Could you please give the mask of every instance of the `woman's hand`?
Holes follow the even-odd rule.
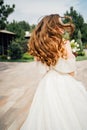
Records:
[[[75,74],[75,72],[72,72],[68,73],[69,75],[74,76]]]

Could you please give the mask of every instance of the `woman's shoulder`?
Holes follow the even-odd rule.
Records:
[[[72,72],[76,70],[76,60],[74,55],[72,58],[65,59],[61,58],[60,58],[55,66],[55,69],[59,71],[64,73],[68,73]]]
[[[73,57],[65,59],[63,58],[59,58],[58,61],[55,66],[50,67],[45,64],[41,63],[41,61],[35,61],[35,64],[38,71],[39,72],[42,74],[46,73],[51,67],[52,70],[52,68],[60,72],[64,73],[68,73],[72,72],[76,70],[76,63],[75,56],[73,56]]]

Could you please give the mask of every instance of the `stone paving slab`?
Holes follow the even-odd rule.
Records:
[[[26,118],[29,111],[30,106],[32,102],[33,98],[34,95],[37,87],[37,85],[42,76],[43,75],[38,72],[40,71],[38,67],[36,67],[35,62],[25,63],[14,63],[4,62],[0,62],[0,130],[19,130],[21,126]],[[82,81],[85,86],[86,89],[87,87],[87,61],[81,61],[76,63],[77,69],[76,76],[74,77],[78,80]]]
[[[83,60],[85,61],[80,61],[76,62],[76,69],[77,67],[76,74],[76,79],[80,81],[84,84],[86,89],[87,89],[87,60]]]

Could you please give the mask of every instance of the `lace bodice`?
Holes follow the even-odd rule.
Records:
[[[67,59],[60,58],[55,66],[49,67],[43,64],[39,61],[36,61],[37,68],[39,68],[40,73],[44,73],[50,69],[54,69],[59,72],[62,73],[68,73],[72,72],[76,70],[76,64],[75,57],[71,58],[70,58],[66,60]]]
[[[54,68],[58,71],[64,73],[68,73],[72,72],[76,70],[76,65],[75,58],[71,58],[66,60],[61,58],[60,60],[59,58],[59,60],[55,67]]]

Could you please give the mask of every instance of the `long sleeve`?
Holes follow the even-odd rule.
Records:
[[[71,58],[70,58],[66,60],[67,59],[62,59],[61,57],[58,61],[58,62],[54,68],[58,71],[62,73],[68,73],[72,72],[76,70],[76,64],[75,57]]]

